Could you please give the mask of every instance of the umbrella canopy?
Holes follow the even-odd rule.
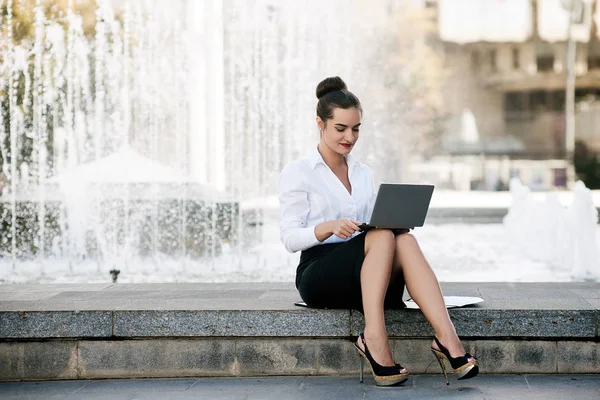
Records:
[[[61,184],[68,183],[125,184],[159,183],[172,184],[194,182],[191,178],[177,170],[141,155],[129,146],[125,146],[120,150],[101,159],[74,167],[62,173],[49,178],[48,182]]]

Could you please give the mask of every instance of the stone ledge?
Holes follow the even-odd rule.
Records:
[[[297,307],[292,304],[300,298],[292,283],[203,284],[199,283],[176,284],[83,284],[61,285],[0,285],[0,340],[28,340],[56,338],[108,338],[223,337],[284,337],[345,338],[357,335],[362,326],[362,313],[346,310],[320,310]],[[472,307],[449,310],[460,336],[476,339],[509,338],[549,339],[566,338],[598,341],[598,324],[600,305],[600,283],[441,283],[445,295],[482,296],[486,302]],[[387,311],[386,316],[390,336],[409,338],[431,337],[432,330],[420,311],[414,310]]]
[[[277,310],[268,310],[183,311],[115,311],[114,337],[133,337],[214,336],[293,337],[345,337],[350,335],[350,312],[346,310],[304,310],[300,309],[287,311]]]
[[[358,356],[352,342],[346,339],[270,338],[199,338],[183,339],[164,338],[160,339],[120,340],[52,340],[40,342],[0,342],[0,381],[29,380],[126,378],[158,377],[293,375],[339,375],[358,374]],[[581,341],[468,340],[464,340],[465,347],[479,358],[482,373],[600,373],[600,343]],[[431,373],[439,374],[440,384],[444,381],[439,366],[429,349],[432,339],[391,339],[392,351],[396,360],[415,374]],[[366,366],[366,379],[371,379]]]
[[[112,327],[113,315],[111,311],[42,311],[0,312],[0,338],[13,339],[77,337],[100,338],[112,336]]]

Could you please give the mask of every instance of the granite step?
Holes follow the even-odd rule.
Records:
[[[0,285],[0,380],[39,379],[86,379],[120,377],[234,376],[249,375],[319,375],[356,373],[358,366],[352,342],[363,326],[363,315],[356,311],[301,308],[293,304],[300,299],[292,283],[191,283],[135,284],[100,284]],[[600,373],[600,348],[598,330],[600,303],[600,283],[448,283],[441,283],[445,295],[480,296],[486,301],[473,306],[448,310],[450,315],[468,350],[477,355],[487,373]],[[414,373],[438,372],[435,360],[428,350],[433,332],[420,310],[387,310],[386,320],[394,354]]]

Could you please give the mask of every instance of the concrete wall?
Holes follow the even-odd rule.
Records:
[[[131,378],[158,377],[305,375],[358,375],[358,355],[353,345],[353,340],[320,338],[238,338],[234,339],[214,338],[164,338],[131,340],[55,340],[40,342],[18,342],[0,343],[0,381],[29,380]],[[480,361],[482,373],[600,373],[600,344],[592,341],[538,340],[463,340],[466,350],[476,355]],[[391,339],[392,353],[401,364],[414,374],[439,374],[440,385],[443,381],[442,372],[430,350],[431,339]],[[367,365],[365,373],[369,373]]]

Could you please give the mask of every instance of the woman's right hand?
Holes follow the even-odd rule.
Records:
[[[331,225],[331,230],[333,234],[340,238],[345,240],[352,236],[355,232],[360,230],[359,226],[361,223],[357,221],[346,218],[330,221]]]

